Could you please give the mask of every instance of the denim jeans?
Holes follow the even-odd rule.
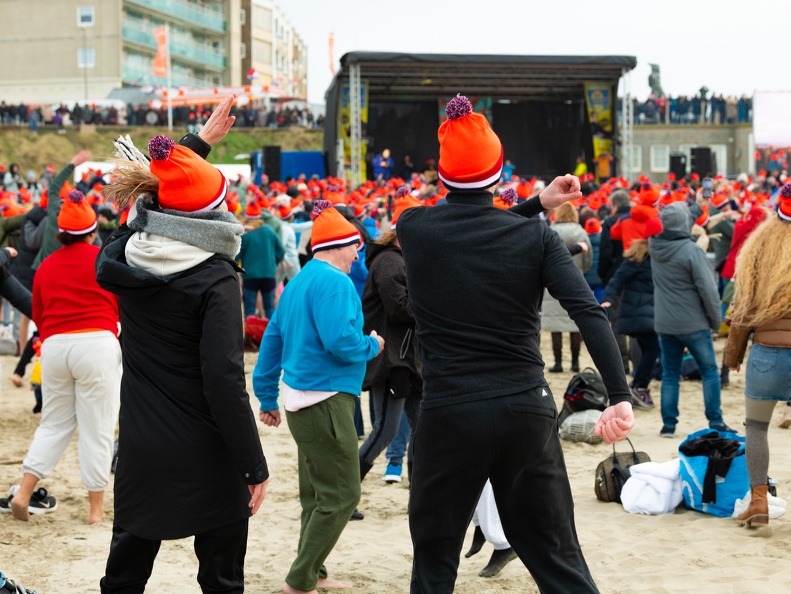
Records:
[[[258,293],[261,292],[265,316],[267,319],[271,319],[275,309],[274,304],[275,292],[276,288],[274,279],[263,278],[261,279],[243,279],[243,304],[245,317],[252,315],[256,315],[256,304]]]
[[[687,348],[699,367],[701,375],[705,412],[710,427],[723,424],[720,396],[720,386],[719,371],[710,330],[703,330],[682,336],[658,333],[661,350],[661,358],[663,369],[661,391],[661,411],[664,427],[674,430],[678,420],[678,406],[681,365],[685,347]]]
[[[407,447],[409,443],[411,434],[411,428],[405,411],[401,416],[399,427],[397,433],[388,446],[386,452],[386,457],[389,463],[395,466],[401,466],[404,458],[407,452]]]

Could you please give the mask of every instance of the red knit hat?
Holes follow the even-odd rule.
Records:
[[[695,222],[695,224],[704,227],[708,223],[709,219],[709,215],[708,204],[701,204],[702,213]]]
[[[595,218],[590,218],[585,221],[585,231],[590,235],[596,234],[600,233],[602,228],[601,223],[599,219],[594,217]]]
[[[493,185],[500,179],[503,162],[503,148],[499,139],[483,115],[474,113],[470,101],[465,97],[458,95],[447,103],[446,110],[447,120],[439,127],[438,138],[440,145],[440,158],[438,166],[439,179],[452,188],[466,190],[484,189]]]
[[[787,183],[780,189],[778,200],[778,208],[777,212],[779,217],[783,220],[791,223],[791,183]]]
[[[648,219],[645,224],[642,235],[644,239],[657,235],[662,232],[663,228],[661,220],[657,215]]]
[[[244,216],[249,219],[256,219],[261,218],[262,214],[261,208],[256,201],[250,201],[247,205],[244,212]]]
[[[397,221],[405,210],[416,207],[422,206],[421,202],[410,194],[408,186],[400,186],[396,192],[395,208],[391,222],[391,229],[395,229]]]
[[[709,202],[713,207],[717,208],[721,208],[728,200],[728,196],[723,193],[719,192],[714,194],[709,198]]]
[[[58,230],[61,232],[66,232],[75,235],[83,235],[89,233],[95,229],[97,225],[97,217],[95,212],[91,207],[81,191],[73,190],[68,195],[61,208],[57,218]]]
[[[639,203],[648,206],[656,206],[660,199],[660,193],[657,187],[649,183],[644,183],[641,187],[639,193]]]
[[[150,170],[159,180],[158,201],[162,208],[186,212],[204,212],[214,209],[223,202],[227,189],[227,183],[222,173],[188,148],[178,145],[171,139],[160,134],[149,141],[148,147],[151,158]]]
[[[48,192],[47,188],[43,188],[45,189],[42,189],[39,201],[39,206],[43,209],[47,209],[48,205]]]
[[[337,209],[336,210],[328,200],[316,200],[311,215],[314,221],[311,233],[311,248],[313,253],[324,250],[346,247],[352,245],[358,246],[362,244],[362,239],[356,227],[344,218]]]

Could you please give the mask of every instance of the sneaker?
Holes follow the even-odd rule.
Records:
[[[675,433],[675,429],[664,426],[663,426],[661,430],[660,431],[660,437],[667,438],[673,438]]]
[[[364,519],[364,514],[358,510],[356,509],[355,509],[350,518],[351,521],[360,521]]]
[[[386,471],[384,475],[382,480],[389,484],[398,483],[402,482],[402,465],[395,465],[390,462],[387,466]]]
[[[650,390],[647,388],[637,388],[631,387],[633,405],[638,409],[647,410],[655,407],[650,395]]]
[[[50,496],[45,488],[40,488],[33,492],[28,508],[28,512],[32,515],[39,515],[54,512],[57,508],[57,500],[52,496]],[[13,485],[9,491],[9,497],[5,498],[0,498],[0,512],[7,513],[11,513],[11,501],[19,490],[19,485]]]
[[[726,432],[739,433],[735,429],[731,428],[723,422],[716,424],[710,424],[710,428],[719,432]]]

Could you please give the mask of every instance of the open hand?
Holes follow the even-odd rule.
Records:
[[[229,116],[230,110],[236,98],[236,94],[232,94],[224,98],[214,111],[201,130],[198,135],[202,140],[211,145],[215,144],[224,138],[236,120],[236,116]]]

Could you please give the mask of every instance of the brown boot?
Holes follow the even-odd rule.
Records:
[[[751,489],[751,500],[747,510],[738,516],[737,521],[742,526],[746,525],[751,528],[754,527],[763,527],[768,525],[769,516],[767,494],[769,486],[765,484]]]

